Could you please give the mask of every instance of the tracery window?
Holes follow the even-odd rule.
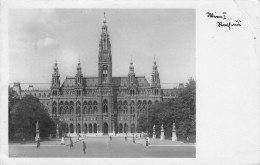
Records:
[[[97,114],[97,103],[98,102],[94,101],[93,106],[93,113],[96,114]]]
[[[124,101],[124,106],[123,104],[124,108],[123,106],[124,112],[124,114],[127,114],[128,112],[128,105],[127,101]]]
[[[103,113],[108,113],[108,105],[107,100],[104,100],[103,103]]]
[[[108,68],[105,64],[102,68],[103,81],[107,81],[108,72]]]

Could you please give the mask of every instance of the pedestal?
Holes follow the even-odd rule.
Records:
[[[172,141],[177,141],[176,131],[173,131],[172,134]]]
[[[62,137],[61,140],[61,145],[65,145],[64,137]]]
[[[35,141],[39,141],[37,140],[40,139],[39,132],[36,132]]]
[[[160,140],[164,140],[165,139],[164,135],[164,131],[161,132]]]
[[[153,139],[157,138],[156,137],[155,132],[155,124],[153,127]]]

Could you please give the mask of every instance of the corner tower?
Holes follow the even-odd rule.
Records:
[[[56,62],[53,69],[52,80],[51,90],[52,92],[52,96],[58,96],[59,92],[60,85],[60,81],[59,77],[60,77],[58,66],[57,61]]]
[[[108,28],[106,24],[107,23],[105,15],[105,13],[104,12],[104,17],[102,29],[100,42],[99,43],[99,47],[98,66],[98,84],[100,85],[104,85],[108,84],[111,85],[112,81],[112,61],[111,46],[109,37]]]
[[[152,77],[151,83],[151,87],[153,90],[153,94],[156,96],[160,96],[160,89],[161,87],[159,75],[157,64],[154,58],[153,69],[153,71],[151,75]]]

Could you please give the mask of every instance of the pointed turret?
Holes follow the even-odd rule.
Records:
[[[133,63],[131,58],[131,60],[129,68],[129,75],[128,73],[129,81],[130,85],[135,84],[135,76]]]
[[[155,60],[154,59],[153,68],[152,75],[151,86],[154,87],[161,87],[160,82],[159,74],[157,64]]]
[[[76,86],[82,86],[82,82],[83,74],[82,75],[80,60],[79,60],[77,68],[76,79]]]
[[[153,90],[154,95],[160,95],[160,87],[161,89],[159,74],[157,64],[155,59],[154,58],[153,68],[152,75],[151,73],[152,78],[151,83],[151,87]]]
[[[60,81],[59,77],[60,77],[58,66],[57,61],[56,62],[53,69],[52,80],[52,87],[51,85],[52,95],[54,96],[58,95],[58,93],[60,86]]]

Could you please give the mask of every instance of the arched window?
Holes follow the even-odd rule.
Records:
[[[70,106],[70,114],[74,114],[74,107],[72,106]]]
[[[78,116],[79,115],[81,114],[81,104],[78,100],[76,104],[77,110],[76,112]]]
[[[56,116],[57,114],[57,103],[54,101],[52,104],[52,114]]]
[[[69,114],[68,107],[69,106],[65,106],[64,110],[65,109],[64,111],[66,111],[63,113],[68,114]]]
[[[135,105],[134,101],[132,101],[130,107],[130,113],[133,114],[135,113]]]
[[[108,105],[107,100],[104,100],[103,103],[103,113],[108,113]]]
[[[89,101],[88,104],[88,114],[92,114],[92,101]]]
[[[147,114],[146,113],[147,109],[147,103],[145,99],[143,102],[143,113]]]
[[[84,101],[83,106],[83,114],[86,114],[87,112],[87,101]]]
[[[137,108],[139,113],[142,113],[142,102],[139,100],[137,104]]]
[[[122,101],[119,101],[118,104],[118,110],[119,114],[122,114]]]
[[[105,64],[102,68],[102,73],[103,81],[107,81],[108,72],[108,68]]]
[[[94,101],[93,104],[93,113],[96,114],[97,114],[97,101]]]
[[[128,112],[128,105],[127,101],[124,101],[123,105],[124,113],[125,114],[129,113]]]
[[[148,102],[148,111],[150,111],[152,105],[152,101],[150,99]]]

